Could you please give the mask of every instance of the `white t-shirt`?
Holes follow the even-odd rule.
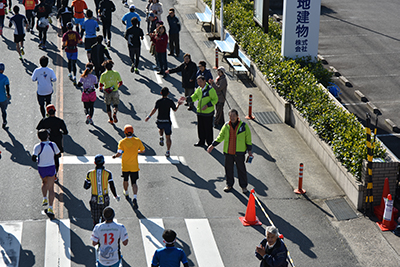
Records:
[[[57,80],[56,76],[54,72],[51,68],[45,67],[41,67],[35,69],[32,75],[32,81],[37,81],[37,94],[44,96],[44,95],[48,95],[53,93],[53,89],[52,82],[54,82]]]
[[[54,166],[55,164],[54,159],[54,155],[59,154],[60,152],[59,148],[57,146],[54,142],[49,141],[45,141],[37,144],[34,146],[33,155],[38,156],[38,167],[43,167]],[[41,148],[41,143],[44,143],[43,150]],[[51,147],[50,143],[52,144],[53,148]]]
[[[128,235],[125,226],[118,223],[114,222],[108,223],[104,222],[96,225],[93,231],[91,236],[91,240],[100,243],[99,252],[99,256],[98,258],[101,264],[108,266],[115,264],[119,261],[119,242],[122,242],[128,239]]]

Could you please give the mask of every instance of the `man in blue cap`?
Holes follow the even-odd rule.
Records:
[[[96,166],[95,169],[88,171],[86,179],[84,185],[84,189],[92,188],[92,194],[90,202],[91,216],[93,220],[93,227],[100,222],[100,218],[102,217],[103,211],[110,204],[108,190],[108,185],[110,185],[111,192],[113,193],[115,199],[119,202],[120,198],[117,194],[112,177],[112,173],[104,168],[104,156],[100,154],[95,156],[94,162]],[[101,221],[105,221],[103,217]]]
[[[3,123],[2,124],[2,129],[6,128],[7,122],[6,118],[7,116],[6,110],[7,108],[10,97],[10,93],[9,80],[7,76],[3,74],[3,73],[5,69],[5,65],[2,63],[0,63],[0,106],[2,114]]]

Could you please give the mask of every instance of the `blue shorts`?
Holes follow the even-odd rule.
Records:
[[[156,122],[158,128],[164,130],[165,134],[167,135],[171,135],[172,133],[171,126],[171,122]]]
[[[100,267],[119,267],[121,262],[121,258],[118,262],[112,265],[108,266],[103,265],[98,261],[97,260],[97,265],[95,266]]]
[[[50,177],[54,176],[56,173],[56,169],[54,165],[50,166],[44,167],[38,167],[38,171],[40,176],[42,177],[40,178]]]
[[[77,60],[78,54],[78,52],[72,52],[74,53],[66,52],[67,58],[68,59],[73,60]]]
[[[84,21],[84,18],[74,18],[75,25],[79,25],[77,24],[83,25]]]

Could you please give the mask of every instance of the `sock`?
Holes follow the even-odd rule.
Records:
[[[54,207],[50,206],[49,205],[49,209],[52,209]]]
[[[47,197],[43,197],[43,200],[47,200]]]
[[[133,197],[135,198],[133,199],[137,199],[137,195],[135,193]]]

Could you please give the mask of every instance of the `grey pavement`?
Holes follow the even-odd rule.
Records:
[[[249,121],[254,133],[258,135],[265,146],[268,159],[276,164],[280,171],[292,188],[297,188],[299,163],[304,163],[304,171],[303,188],[307,190],[307,199],[317,207],[313,212],[324,213],[337,233],[338,241],[343,238],[351,248],[361,266],[380,266],[398,264],[400,257],[400,239],[389,232],[381,232],[375,223],[357,211],[358,218],[344,221],[338,221],[325,203],[326,199],[346,198],[344,193],[308,146],[293,128],[283,123],[277,124],[262,124],[256,121]],[[243,115],[248,115],[248,95],[253,94],[253,112],[269,112],[274,110],[268,100],[256,86],[244,78],[238,81],[230,75],[228,93],[240,108]],[[203,29],[186,15],[199,11],[195,6],[195,1],[181,0],[176,3],[176,8],[193,38],[202,51],[211,66],[215,65],[215,53],[213,48],[207,48],[204,42],[208,40]],[[228,70],[229,66],[226,61],[218,63]],[[268,205],[270,198],[260,198],[265,200],[264,204]],[[311,222],[308,227],[315,228],[315,223]],[[339,6],[343,4],[342,2],[334,2]],[[323,31],[321,40],[325,40]],[[325,22],[321,17],[321,24]],[[264,176],[270,176],[267,172]],[[304,213],[304,217],[310,216]],[[304,265],[300,261],[299,265]],[[257,158],[252,161],[256,162]]]
[[[154,119],[145,124],[144,119],[160,96],[161,86],[168,86],[175,101],[183,94],[179,75],[174,74],[160,80],[151,68],[154,61],[143,44],[140,71],[140,75],[130,74],[130,61],[127,55],[126,41],[120,36],[124,28],[120,21],[126,9],[116,0],[117,10],[113,18],[113,34],[111,55],[124,82],[121,92],[119,123],[114,126],[108,125],[101,93],[95,105],[94,126],[86,125],[79,90],[67,79],[66,62],[60,55],[60,42],[53,28],[49,33],[50,48],[46,53],[37,49],[37,36],[28,34],[25,48],[27,52],[23,68],[11,43],[12,31],[5,27],[5,37],[1,44],[3,53],[0,57],[6,64],[6,73],[11,81],[12,103],[9,107],[9,129],[0,131],[0,149],[3,155],[0,161],[2,208],[0,215],[0,222],[23,221],[21,266],[44,266],[45,217],[41,213],[40,181],[34,164],[30,161],[30,152],[37,141],[34,130],[40,117],[35,95],[36,85],[30,81],[30,74],[38,64],[38,58],[47,53],[51,58],[50,66],[55,70],[60,81],[56,86],[53,102],[62,114],[71,134],[65,137],[65,156],[93,156],[99,153],[109,156],[115,153],[118,141],[123,137],[123,126],[128,123],[132,124],[136,134],[146,146],[146,156],[164,156],[165,148],[158,145],[158,135]],[[324,201],[328,199],[345,198],[344,194],[294,129],[282,123],[264,124],[248,121],[252,130],[255,157],[252,164],[247,164],[249,187],[254,188],[267,213],[283,234],[296,266],[391,266],[393,262],[399,262],[399,255],[395,253],[396,243],[388,243],[389,235],[381,233],[374,223],[358,214],[358,219],[338,222]],[[265,225],[269,223],[259,207],[256,214],[264,225],[255,227],[243,227],[237,218],[245,213],[248,196],[241,193],[236,183],[232,193],[223,193],[224,179],[222,144],[209,155],[205,150],[191,146],[197,141],[195,112],[189,112],[182,106],[175,114],[179,127],[173,129],[171,155],[185,157],[185,164],[141,164],[138,199],[140,210],[133,210],[129,202],[123,199],[118,203],[112,199],[111,206],[115,209],[118,222],[125,224],[129,232],[130,244],[122,249],[126,266],[146,266],[145,260],[139,220],[149,218],[162,218],[165,226],[178,230],[178,244],[188,255],[190,266],[199,266],[183,219],[208,219],[224,265],[228,267],[258,266],[258,261],[254,256],[254,248],[263,237]],[[56,187],[57,193],[56,216],[60,219],[68,219],[71,223],[71,266],[93,266],[94,250],[90,243],[91,220],[88,203],[91,193],[82,188],[85,175],[92,165],[72,164],[63,166],[61,185]],[[181,33],[181,52],[190,52],[195,63],[205,58],[211,67],[214,63],[214,49],[205,45],[205,32],[189,15],[199,11],[193,0],[175,1],[163,1],[165,14],[169,6],[175,5],[178,15],[184,26]],[[273,108],[257,87],[244,80],[229,79],[227,100],[231,108],[238,108],[242,120],[247,113],[248,95],[253,94],[253,112],[273,112]],[[295,195],[292,190],[297,187],[299,162],[304,163],[304,187],[307,191],[307,197]],[[113,172],[117,191],[121,196],[120,165],[106,163],[106,167]],[[78,65],[81,72],[87,59],[84,50],[80,46]],[[169,67],[179,65],[183,58],[168,57]],[[146,1],[139,1],[134,3],[142,17]],[[89,7],[93,7],[93,2],[88,1]]]

